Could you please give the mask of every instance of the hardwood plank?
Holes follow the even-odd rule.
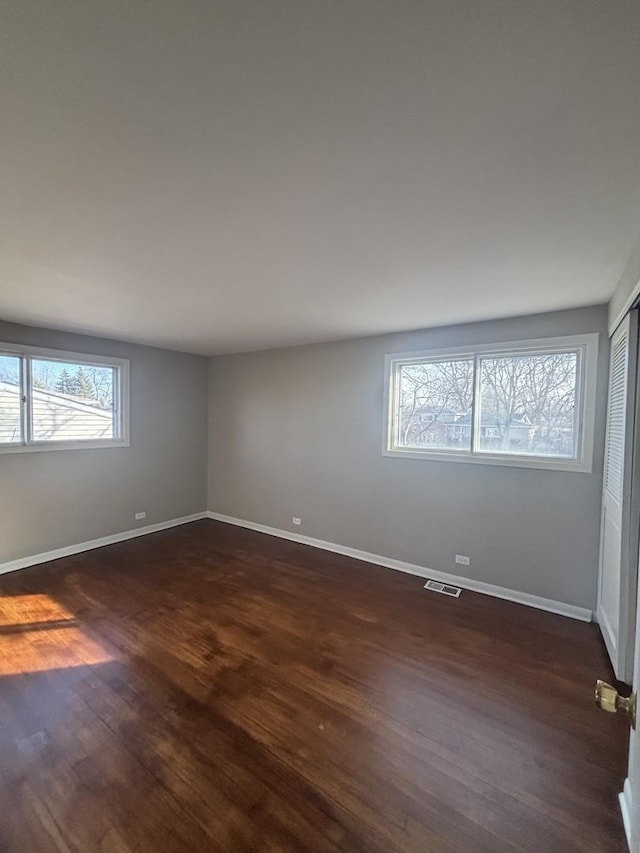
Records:
[[[597,710],[591,698],[594,679],[612,676],[596,627],[464,591],[457,601],[424,592],[421,579],[212,521],[205,520],[4,576],[0,581],[0,796],[0,849],[4,853],[194,851],[294,851],[392,853],[427,851],[624,851],[625,845],[617,801],[626,769],[627,723]]]

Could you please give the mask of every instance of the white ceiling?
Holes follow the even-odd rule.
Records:
[[[608,298],[640,233],[640,3],[618,0],[212,0],[3,0],[0,39],[0,316],[8,320],[105,335],[203,353],[240,351],[598,303]]]

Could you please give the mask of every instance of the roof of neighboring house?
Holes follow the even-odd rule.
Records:
[[[480,421],[481,427],[501,427],[505,424],[502,420],[498,419],[496,415],[488,414],[482,414]],[[531,428],[531,424],[525,416],[520,417],[516,416],[512,419],[511,426],[526,428]],[[462,425],[470,425],[472,422],[472,417],[470,413],[457,419],[455,423]]]
[[[435,406],[423,406],[415,409],[414,414],[418,416],[427,414],[432,415],[437,418],[444,416],[454,418],[457,416],[456,410],[452,409]]]
[[[111,437],[113,433],[113,414],[111,410],[100,409],[94,401],[87,401],[77,397],[39,389],[34,389],[32,394],[33,426],[34,439],[42,441],[81,441]],[[0,443],[8,443],[16,440],[20,433],[20,389],[18,384],[0,380]]]

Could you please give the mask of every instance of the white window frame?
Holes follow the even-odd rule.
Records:
[[[384,417],[382,454],[389,457],[429,461],[452,462],[579,472],[593,472],[593,456],[599,333],[522,341],[496,343],[454,348],[389,354],[385,355]],[[579,352],[576,397],[577,456],[573,458],[562,457],[556,458],[526,454],[483,452],[474,449],[474,437],[478,430],[480,381],[479,363],[482,358],[531,355],[554,352]],[[429,449],[424,451],[413,448],[404,449],[393,445],[399,386],[400,367],[409,364],[456,357],[474,360],[474,395],[472,436],[470,450]]]
[[[130,446],[130,360],[97,355],[0,342],[0,355],[21,358],[21,390],[23,395],[21,401],[21,443],[0,443],[0,454],[63,450],[98,449]],[[31,430],[31,406],[32,380],[31,359],[40,359],[112,368],[115,373],[114,387],[113,391],[114,437],[110,439],[91,439],[79,441],[34,441],[29,438]]]

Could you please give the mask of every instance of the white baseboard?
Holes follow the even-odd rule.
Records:
[[[101,547],[134,538],[146,535],[208,517],[206,511],[195,514],[165,521],[95,539],[3,563],[0,563],[0,574],[7,573]]]
[[[592,621],[592,610],[565,603],[475,580],[466,578],[378,555],[341,545],[218,513],[213,511],[206,512],[208,518],[314,547],[424,578],[430,578],[477,592],[587,622]]]
[[[587,609],[475,580],[462,577],[364,551],[214,512],[208,511],[153,524],[22,558],[0,564],[0,574],[14,571],[156,532],[204,518],[208,518],[314,547],[417,576],[441,581],[473,591],[522,604],[583,621],[592,621],[592,612]]]
[[[623,790],[619,795],[619,800],[622,816],[627,841],[630,851],[631,849],[631,817],[632,813],[631,790],[629,779],[627,778],[624,783]]]

